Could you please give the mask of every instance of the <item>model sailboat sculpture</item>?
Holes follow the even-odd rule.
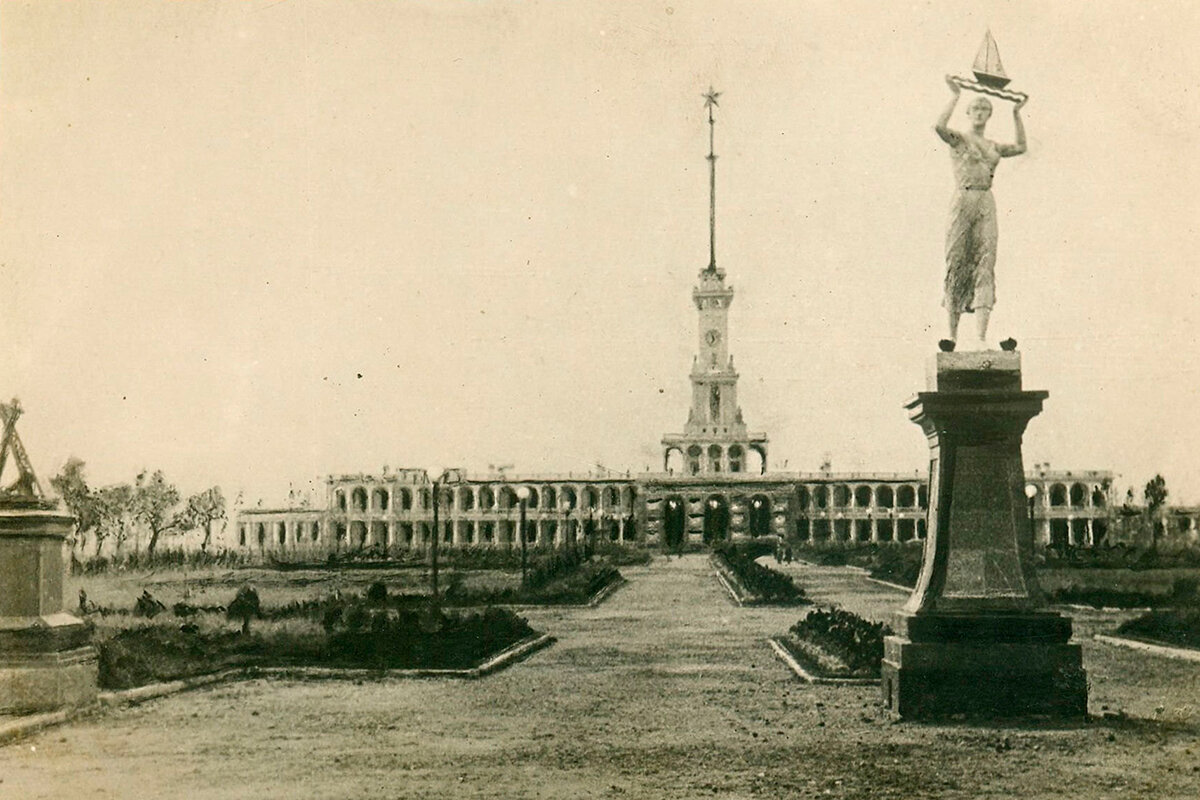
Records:
[[[975,59],[972,70],[977,80],[972,80],[958,76],[952,76],[952,80],[962,88],[1013,102],[1018,102],[1028,98],[1024,93],[1010,91],[1003,88],[1010,82],[1001,62],[998,47],[991,33],[987,31]]]

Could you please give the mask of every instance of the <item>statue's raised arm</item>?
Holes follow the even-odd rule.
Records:
[[[952,146],[958,143],[960,139],[959,134],[948,127],[950,117],[956,107],[962,90],[952,77],[947,74],[946,82],[952,92],[952,98],[935,124],[935,131],[941,139]]]
[[[1013,120],[1016,138],[1016,143],[999,145],[1001,157],[1010,157],[1020,155],[1026,152],[1026,136],[1023,122],[1020,115],[1020,111],[1028,99],[1025,95],[1013,104]]]

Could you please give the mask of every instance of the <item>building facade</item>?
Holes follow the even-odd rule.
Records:
[[[528,546],[550,548],[588,540],[641,545],[668,550],[725,540],[775,535],[805,543],[902,542],[925,538],[929,486],[920,474],[845,472],[741,474],[539,475],[473,475],[455,469],[437,487],[440,543],[449,547],[519,547],[520,494],[526,489],[526,540]],[[404,469],[373,474],[329,476],[324,506],[242,509],[235,523],[236,549],[266,557],[322,559],[330,554],[365,550],[394,553],[427,548],[432,540],[434,483],[423,469]],[[1027,484],[1035,489],[1032,505],[1037,542],[1052,546],[1091,546],[1107,543],[1114,497],[1111,472],[1038,470],[1027,473]],[[1196,514],[1171,514],[1171,530],[1196,533]]]
[[[584,537],[670,549],[730,539],[775,535],[807,542],[903,542],[925,538],[929,487],[919,474],[875,473],[789,473],[769,471],[767,433],[749,431],[738,400],[738,375],[731,356],[728,313],[735,295],[715,257],[715,155],[712,149],[714,93],[710,93],[710,262],[700,272],[691,296],[697,312],[697,351],[690,370],[691,402],[683,432],[662,436],[663,472],[637,475],[472,475],[454,469],[435,484],[424,470],[411,469],[329,477],[322,508],[242,509],[234,526],[237,548],[265,555],[324,555],[355,550],[399,551],[428,547],[435,534],[446,547],[511,547],[519,542],[519,494],[525,494],[526,543],[538,547],[564,546]],[[1051,472],[1040,466],[1026,476],[1034,491],[1031,503],[1039,542],[1057,545],[1091,545],[1106,540],[1113,474],[1101,471]],[[436,535],[434,529],[434,501],[438,502]]]

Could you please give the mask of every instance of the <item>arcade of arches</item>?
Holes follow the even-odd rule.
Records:
[[[519,544],[519,490],[526,489],[526,543],[535,547],[555,547],[587,539],[670,548],[737,538],[778,535],[814,542],[899,542],[925,538],[928,488],[920,476],[885,473],[799,473],[758,475],[726,473],[720,475],[550,476],[471,478],[459,473],[458,481],[438,486],[440,542],[447,546],[511,547]],[[378,476],[360,475],[330,477],[326,508],[243,509],[236,524],[237,546],[249,552],[271,553],[290,552],[319,554],[358,549],[406,549],[427,547],[433,534],[433,485],[423,470],[406,470]],[[1111,488],[1111,473],[1039,473],[1026,476],[1036,491],[1033,508],[1038,541],[1051,545],[1101,544],[1107,535]]]

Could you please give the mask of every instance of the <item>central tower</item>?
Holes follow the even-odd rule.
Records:
[[[737,399],[737,374],[728,347],[728,311],[734,295],[733,287],[725,285],[725,272],[717,267],[715,253],[715,192],[714,111],[719,94],[711,89],[704,95],[710,129],[710,151],[707,157],[710,167],[710,263],[698,274],[698,284],[693,290],[693,298],[698,311],[698,345],[691,372],[692,398],[687,422],[683,434],[669,434],[663,437],[664,470],[668,469],[672,451],[682,456],[685,472],[689,474],[714,473],[741,473],[746,471],[748,457],[752,451],[758,454],[762,473],[767,470],[767,436],[762,433],[748,434]]]

